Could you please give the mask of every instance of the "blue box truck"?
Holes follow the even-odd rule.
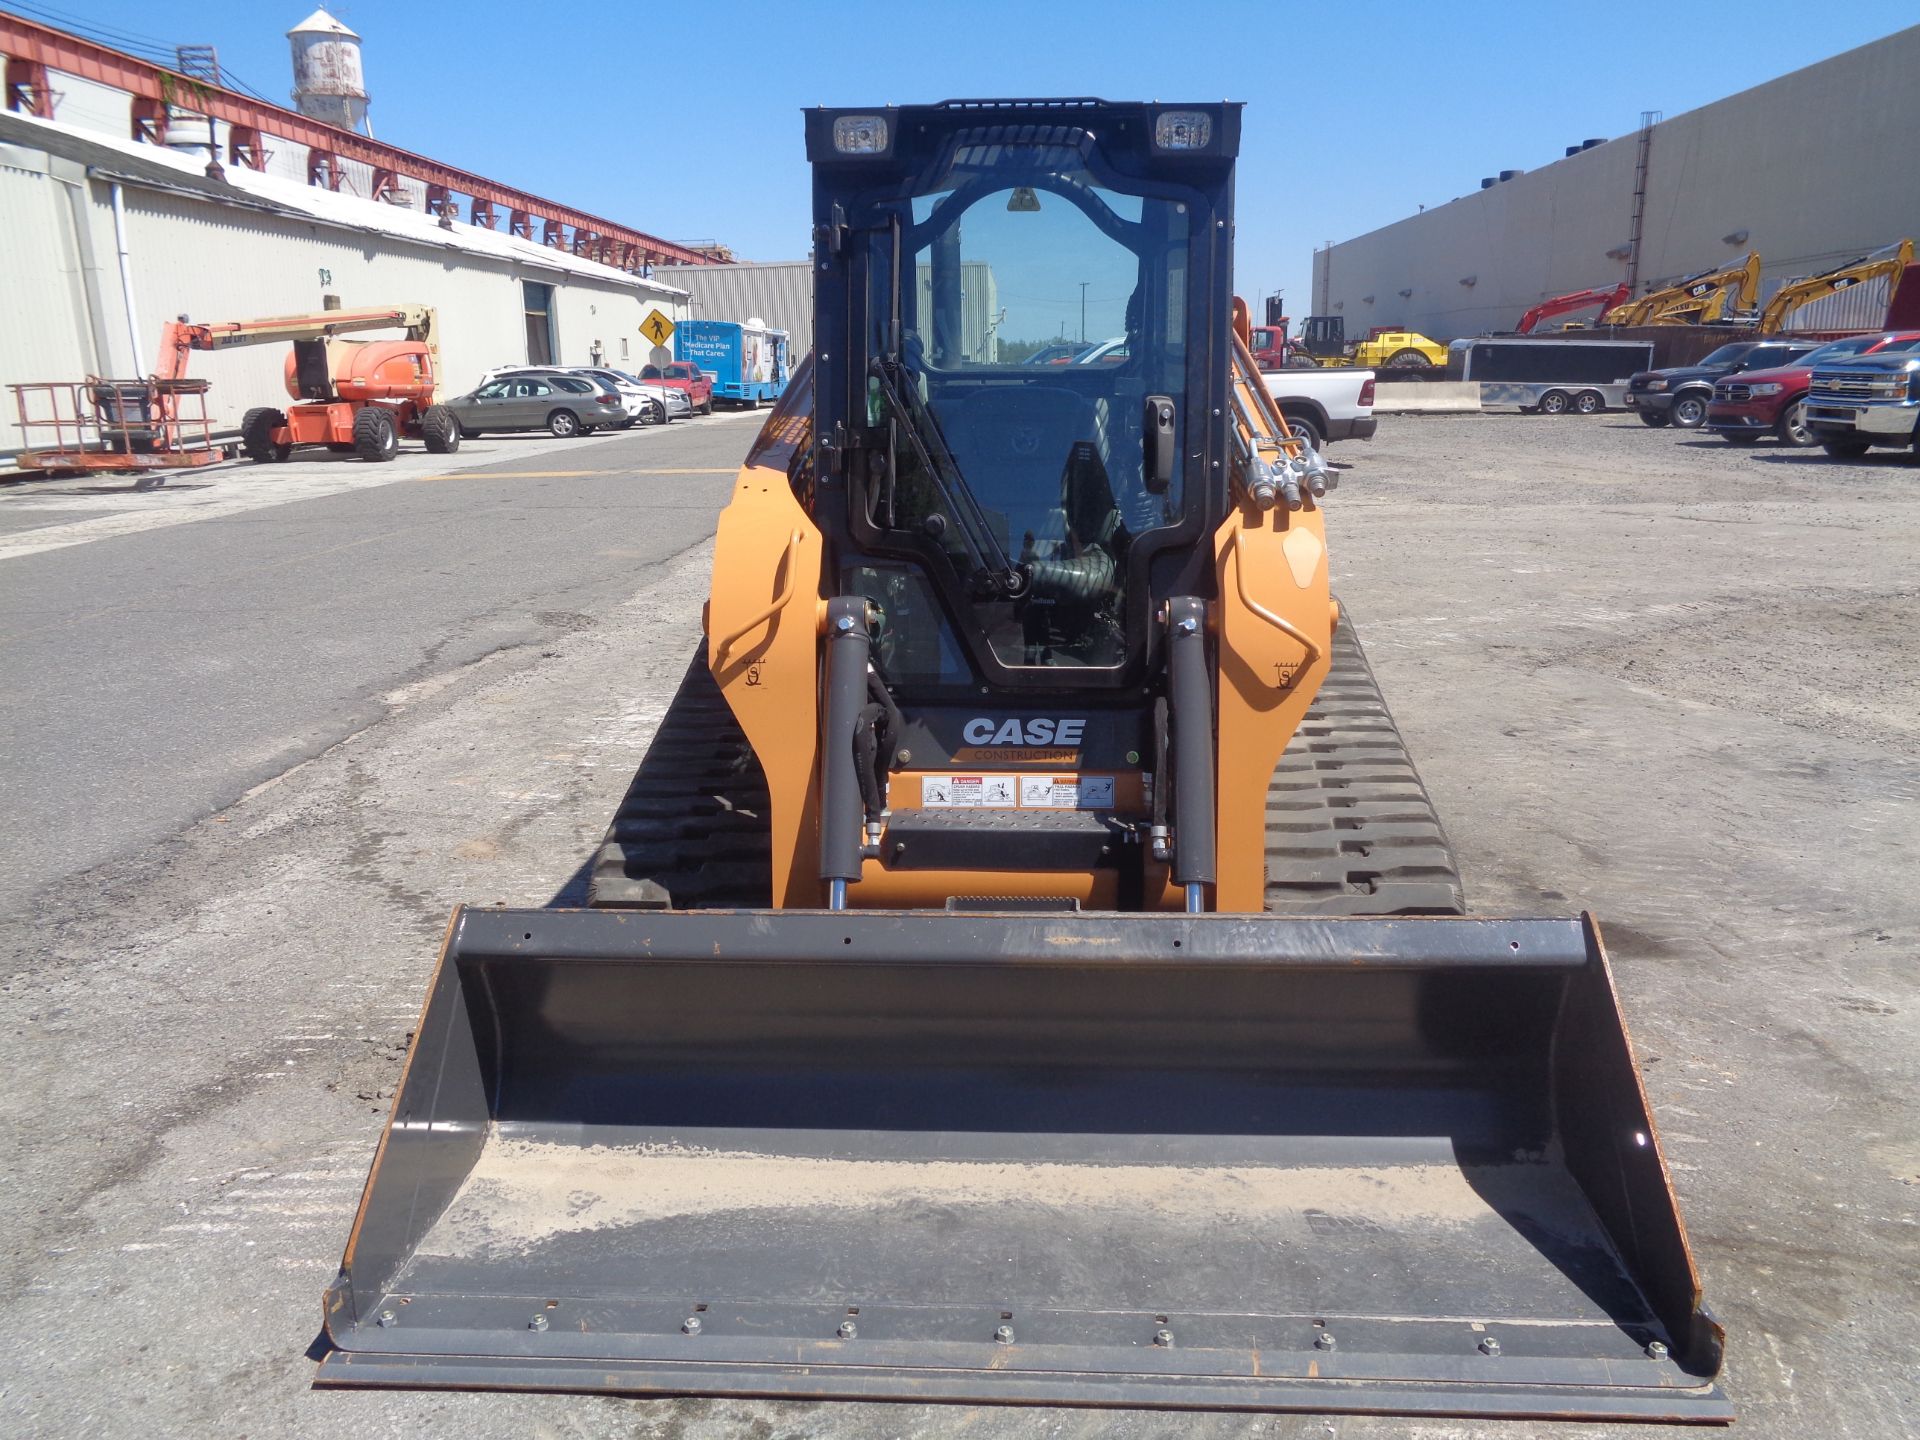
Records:
[[[689,320],[681,322],[673,336],[675,359],[694,362],[714,374],[713,401],[741,406],[756,406],[776,400],[785,392],[791,368],[786,331],[771,328],[755,317],[744,323],[719,320]]]

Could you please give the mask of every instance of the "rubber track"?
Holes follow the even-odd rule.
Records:
[[[1463,892],[1452,848],[1379,689],[1351,621],[1344,619],[1335,636],[1331,669],[1304,720],[1282,756],[1269,787],[1266,820],[1267,880],[1264,905],[1271,913],[1356,915],[1465,913]]]
[[[1332,671],[1275,771],[1267,802],[1267,910],[1291,914],[1463,914],[1462,890],[1451,849],[1350,624],[1336,635]],[[595,858],[589,890],[590,905],[625,908],[756,908],[770,905],[770,849],[765,781],[757,761],[708,672],[703,653],[696,653]]]

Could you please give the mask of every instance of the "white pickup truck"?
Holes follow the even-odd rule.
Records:
[[[1333,368],[1285,368],[1263,372],[1263,379],[1278,408],[1293,428],[1308,431],[1316,450],[1335,440],[1371,439],[1378,423],[1372,412],[1375,398],[1375,372],[1369,369]]]

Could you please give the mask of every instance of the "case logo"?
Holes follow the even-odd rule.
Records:
[[[1083,740],[1085,720],[1046,717],[995,719],[991,717],[973,717],[966,722],[962,731],[963,740],[971,746],[1021,746],[1034,747],[1079,745]]]

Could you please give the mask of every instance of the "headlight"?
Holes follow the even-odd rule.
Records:
[[[1156,119],[1154,138],[1156,147],[1165,150],[1186,150],[1205,149],[1211,141],[1211,118],[1206,112],[1173,110],[1161,112]]]
[[[1754,398],[1775,395],[1782,391],[1783,385],[1779,383],[1762,383],[1749,386],[1749,395]]]
[[[845,154],[874,154],[887,150],[890,129],[884,117],[875,115],[844,115],[835,118],[833,125],[833,142],[836,150]]]
[[[1668,382],[1664,379],[1660,379],[1656,378],[1648,381],[1645,388],[1650,391],[1663,391],[1668,387]]]

